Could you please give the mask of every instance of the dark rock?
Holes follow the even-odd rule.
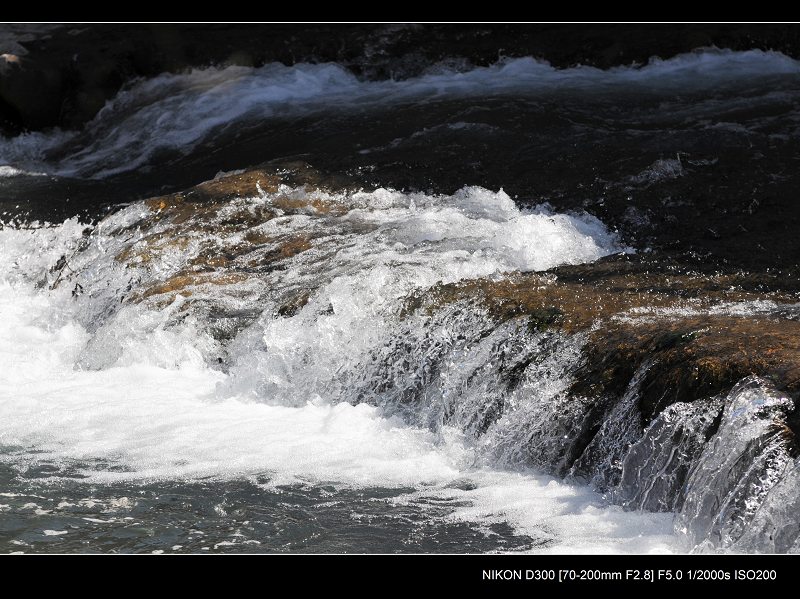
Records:
[[[10,123],[14,129],[39,130],[60,124],[64,90],[67,84],[66,70],[56,65],[34,59],[24,57],[19,60],[19,64],[5,69],[0,75],[0,109],[3,121]]]

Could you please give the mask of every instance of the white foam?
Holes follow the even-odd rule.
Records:
[[[306,401],[310,395],[328,389],[327,401],[340,399],[329,384],[335,375],[391,341],[405,299],[439,284],[515,271],[543,270],[558,265],[588,262],[617,251],[626,251],[600,221],[588,215],[559,215],[546,208],[519,210],[507,194],[474,187],[462,189],[452,196],[433,196],[380,189],[373,192],[333,193],[284,188],[274,193],[232,201],[214,218],[221,219],[269,208],[274,200],[289,196],[300,204],[318,200],[343,209],[344,214],[313,216],[300,212],[253,225],[257,232],[275,240],[311,236],[310,249],[290,259],[285,267],[236,284],[190,287],[192,302],[201,298],[235,310],[261,308],[264,316],[231,347],[232,376],[223,383],[231,394],[251,395],[283,406]],[[47,281],[48,287],[56,276],[47,270],[64,254],[68,265],[54,294],[61,294],[74,319],[93,331],[90,341],[80,350],[80,366],[97,369],[141,363],[170,368],[188,361],[198,366],[219,356],[219,346],[203,331],[206,324],[188,312],[181,328],[169,325],[184,306],[185,297],[177,296],[169,307],[157,312],[119,300],[130,292],[129,282],[136,279],[139,292],[188,270],[201,249],[225,253],[225,247],[242,247],[243,231],[228,233],[221,226],[216,236],[165,220],[152,221],[152,212],[136,203],[103,221],[93,232],[86,251],[74,253],[83,228],[74,220],[54,228],[31,231],[6,230],[0,237],[0,267],[13,280]],[[273,318],[286,293],[300,293],[314,289],[307,306],[291,318]],[[150,247],[147,262],[116,260],[123,251],[132,256],[154,238],[166,243]],[[238,258],[237,264],[262,263],[264,248],[258,247]],[[83,293],[76,301],[69,293],[79,286]],[[121,228],[136,233],[119,235]],[[168,243],[179,238],[187,243]]]
[[[343,216],[324,221],[330,237],[314,241],[321,250],[298,255],[274,282],[276,286],[317,289],[307,304],[295,317],[276,319],[268,310],[254,327],[233,344],[231,376],[224,384],[229,391],[285,405],[305,400],[309,393],[326,393],[325,400],[339,400],[343,391],[336,382],[340,373],[357,368],[372,353],[391,344],[405,298],[440,284],[516,271],[544,270],[560,264],[588,262],[624,249],[599,220],[588,215],[554,214],[545,208],[521,211],[505,193],[474,187],[462,189],[453,196],[432,196],[383,190],[344,197],[321,196],[326,200],[356,207]],[[263,231],[283,235],[316,227],[306,215],[268,222]]]
[[[638,322],[653,322],[666,317],[678,317],[687,318],[705,315],[747,317],[776,314],[787,310],[796,313],[800,307],[798,304],[786,304],[767,299],[722,302],[709,306],[703,305],[702,301],[695,299],[690,299],[674,307],[636,307],[614,316],[614,320],[629,320],[634,317]]]
[[[0,229],[0,281],[35,280],[44,275],[47,271],[61,256],[72,252],[76,243],[85,227],[79,223],[78,219],[71,219],[55,227],[31,223],[27,228],[19,229],[10,226]]]
[[[102,177],[141,166],[161,148],[188,151],[214,130],[240,120],[260,120],[321,110],[343,110],[402,102],[419,102],[433,99],[485,95],[489,89],[493,95],[519,92],[544,93],[561,90],[595,93],[617,89],[636,89],[655,92],[712,89],[729,82],[740,82],[771,76],[798,75],[800,63],[780,53],[755,50],[740,52],[715,49],[681,55],[667,60],[653,59],[645,66],[623,66],[605,70],[582,66],[561,70],[529,57],[505,60],[489,67],[479,67],[463,72],[441,69],[403,81],[362,81],[337,64],[300,64],[289,67],[276,63],[257,68],[238,67],[208,68],[181,74],[164,74],[136,83],[110,100],[81,135],[58,131],[48,134],[34,133],[0,140],[0,162],[57,174]],[[57,164],[50,164],[44,159],[52,150],[69,155]]]
[[[541,539],[543,531],[550,543],[533,551],[540,553],[644,553],[672,553],[677,549],[672,531],[673,514],[636,512],[625,512],[620,506],[610,506],[587,487],[567,484],[546,476],[524,473],[478,471],[468,473],[469,479],[477,487],[468,491],[449,487],[418,491],[401,497],[395,502],[419,504],[431,499],[461,504],[445,520],[480,524],[505,523],[511,524],[517,532]]]
[[[147,356],[131,357],[129,364],[96,371],[75,370],[74,362],[90,336],[75,322],[65,321],[65,309],[58,306],[56,298],[4,283],[0,285],[0,359],[6,366],[0,374],[0,446],[36,448],[37,454],[29,459],[89,462],[110,460],[128,467],[129,472],[86,471],[92,481],[209,476],[236,476],[268,472],[281,482],[295,482],[299,479],[328,480],[357,485],[404,486],[423,480],[450,480],[468,463],[464,448],[455,442],[449,452],[437,446],[437,439],[430,432],[404,426],[398,418],[384,418],[376,406],[333,404],[313,399],[296,407],[263,404],[216,393],[217,386],[226,376],[189,358],[170,369],[147,363]]]

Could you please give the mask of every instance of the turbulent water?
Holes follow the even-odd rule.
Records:
[[[477,300],[437,301],[434,287],[476,279],[503,280],[509,273],[537,271],[637,251],[587,211],[558,212],[544,202],[518,202],[502,190],[464,185],[454,193],[273,185],[260,181],[255,194],[184,211],[181,205],[127,202],[94,225],[78,222],[6,226],[0,232],[0,522],[0,547],[7,551],[598,552],[666,552],[691,550],[797,550],[797,529],[771,535],[797,486],[797,469],[773,427],[794,404],[763,381],[749,378],[724,397],[671,406],[647,424],[636,408],[644,364],[587,445],[581,446],[574,431],[586,429],[590,404],[568,395],[587,338],[540,331],[522,317],[499,322]],[[776,85],[759,101],[781,102],[800,65],[780,54],[755,52],[702,52],[635,68],[558,70],[528,58],[460,72],[439,66],[411,81],[364,82],[333,64],[210,69],[136,82],[110,102],[82,132],[32,133],[0,141],[0,176],[10,182],[50,176],[105,180],[129,171],[143,179],[164,160],[176,169],[255,137],[262,148],[272,135],[326,120],[359,125],[365,144],[340,150],[358,162],[427,137],[428,127],[381,145],[366,143],[372,121],[401,106],[437,113],[445,102],[459,103],[459,116],[434,125],[440,135],[495,135],[494,126],[469,119],[499,102],[547,102],[590,96],[680,104],[679,93],[707,94],[703,110],[731,111],[748,98],[714,96],[752,79]],[[629,176],[634,185],[683,176],[681,157],[662,159]],[[733,463],[753,454],[767,465],[748,479]],[[697,116],[673,105],[664,108],[676,128]],[[434,180],[436,163],[419,165]]]
[[[663,549],[669,546],[669,520],[662,516],[625,514],[587,490],[532,473],[495,470],[494,442],[477,443],[467,427],[440,414],[449,408],[443,395],[404,419],[393,394],[379,389],[392,376],[410,385],[426,370],[427,333],[441,336],[441,349],[449,349],[452,369],[441,374],[455,392],[466,368],[484,368],[495,343],[508,341],[502,331],[475,348],[458,347],[459,335],[476,336],[480,315],[456,308],[438,327],[428,318],[410,320],[397,317],[406,297],[433,284],[516,269],[546,268],[561,261],[590,260],[620,248],[597,220],[519,211],[505,194],[471,189],[447,199],[388,192],[332,197],[349,211],[314,224],[306,214],[280,218],[265,223],[275,237],[317,229],[315,247],[265,279],[219,288],[211,283],[204,301],[234,315],[245,305],[261,313],[224,349],[208,331],[221,319],[183,311],[180,293],[163,310],[119,304],[120,288],[130,287],[131,269],[113,259],[124,246],[137,247],[119,233],[142,217],[142,205],[131,206],[103,222],[92,235],[90,247],[70,262],[80,277],[47,293],[33,288],[59,256],[74,252],[85,228],[75,222],[36,231],[3,230],[3,270],[10,275],[2,288],[4,359],[2,441],[11,489],[3,509],[34,512],[43,530],[67,531],[54,540],[63,549],[78,547],[98,525],[112,536],[170,519],[162,513],[136,517],[134,508],[173,497],[151,480],[206,486],[217,501],[205,507],[215,522],[211,545],[239,544],[244,548],[323,550],[435,550],[542,549],[594,551]],[[276,541],[261,539],[264,527],[289,526],[278,507],[259,517],[262,501],[313,515],[325,535],[311,527]],[[158,255],[159,265],[141,274],[166,281],[210,239],[198,232],[196,247]],[[294,317],[274,317],[285,296],[315,288],[312,299]],[[460,398],[473,404],[459,407],[468,421],[485,401],[482,387]],[[398,538],[383,545],[362,538],[385,522]],[[411,372],[384,373],[380,354],[410,362]],[[254,211],[272,202],[266,193],[224,209]],[[68,497],[53,504],[50,490],[31,491],[31,487],[54,485]],[[19,543],[50,540],[31,533],[27,519]],[[186,536],[171,544],[197,550],[199,540]],[[227,519],[229,507],[253,526]],[[430,534],[446,539],[440,547],[431,547]],[[521,242],[541,238],[539,252]],[[376,396],[369,404],[359,400],[366,393]],[[500,429],[515,425],[511,415]],[[224,369],[216,362],[227,351]],[[227,239],[211,237],[218,248]],[[85,291],[73,299],[78,284]]]
[[[640,68],[619,67],[604,71],[586,66],[560,70],[530,58],[509,59],[491,67],[460,71],[444,65],[429,68],[430,74],[404,81],[361,81],[337,64],[301,64],[290,67],[272,64],[259,68],[236,67],[200,69],[186,74],[167,74],[133,84],[105,106],[83,132],[28,133],[2,142],[0,150],[6,161],[59,175],[76,175],[100,178],[143,167],[165,152],[189,153],[209,137],[248,136],[248,130],[266,121],[278,122],[316,115],[332,118],[376,118],[390,107],[429,106],[452,100],[468,101],[479,101],[527,98],[569,100],[587,94],[600,99],[623,92],[661,100],[676,93],[718,92],[753,79],[781,83],[788,77],[800,75],[800,64],[780,54],[753,50],[746,52],[717,51],[685,55],[665,61],[655,60]],[[436,126],[454,131],[478,127],[491,136],[493,127],[469,120],[444,122]],[[434,133],[425,127],[411,136],[423,137]],[[729,111],[745,102],[741,98],[725,108]],[[361,155],[375,151],[370,147],[359,149]],[[399,138],[389,142],[397,145],[405,140]],[[720,102],[722,97],[705,101]]]

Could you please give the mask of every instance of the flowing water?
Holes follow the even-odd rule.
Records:
[[[444,301],[430,290],[449,284],[592,262],[608,255],[647,251],[582,209],[559,213],[546,199],[566,192],[558,186],[521,197],[440,172],[439,155],[467,164],[476,143],[514,157],[522,170],[546,144],[563,144],[563,126],[573,128],[569,143],[595,149],[602,133],[646,147],[668,127],[685,146],[699,126],[783,145],[782,131],[797,134],[800,64],[780,54],[755,52],[702,52],[636,68],[558,70],[529,58],[505,61],[493,67],[456,70],[442,66],[407,81],[362,81],[335,64],[208,69],[136,82],[108,104],[82,132],[36,133],[0,139],[0,188],[21,195],[35,182],[71,180],[104,197],[93,205],[115,205],[97,224],[74,218],[35,223],[10,199],[0,239],[0,542],[3,551],[272,552],[667,552],[692,550],[797,551],[798,519],[784,516],[797,501],[798,468],[775,425],[795,408],[791,400],[758,379],[747,379],[725,396],[668,407],[651,422],[643,421],[636,404],[645,363],[586,443],[594,399],[569,395],[587,337],[539,330],[524,316],[500,322],[476,300]],[[276,158],[298,158],[363,179],[364,188],[259,183],[253,195],[191,208],[135,201],[133,196],[180,188],[185,171],[213,174]],[[686,159],[675,153],[620,177],[619,185],[644,186],[685,176]],[[693,147],[697,170],[714,160]],[[395,187],[405,173],[422,186]],[[507,147],[522,135],[529,145]]]

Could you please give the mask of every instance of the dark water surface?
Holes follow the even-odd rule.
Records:
[[[477,525],[446,520],[454,506],[445,500],[416,500],[398,503],[393,500],[414,489],[348,489],[332,485],[300,485],[269,487],[267,477],[244,481],[212,481],[95,485],[71,481],[60,468],[41,465],[21,475],[0,466],[0,552],[116,553],[183,552],[257,553],[272,552],[303,553],[473,553],[521,551],[545,547],[552,542],[546,534],[539,540],[515,533],[509,525],[493,523]],[[58,481],[39,481],[58,473]]]

